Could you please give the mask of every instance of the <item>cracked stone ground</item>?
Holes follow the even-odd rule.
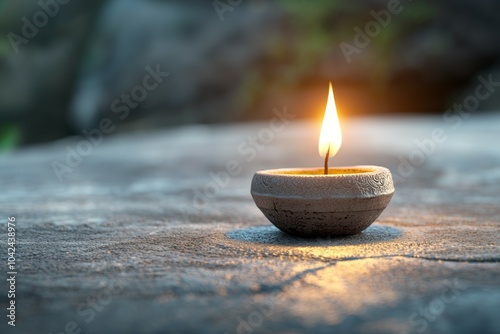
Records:
[[[455,130],[440,118],[371,118],[346,121],[343,125],[344,144],[337,156],[330,161],[332,165],[378,164],[390,168],[396,181],[396,192],[387,210],[362,234],[344,238],[302,239],[283,234],[273,227],[254,205],[249,193],[251,177],[256,170],[269,168],[319,166],[323,163],[317,153],[317,124],[293,122],[266,144],[259,142],[254,154],[250,154],[248,136],[255,136],[269,124],[188,127],[147,134],[118,135],[108,138],[59,182],[51,167],[53,161],[64,162],[67,144],[76,149],[79,139],[71,139],[12,152],[0,160],[0,206],[4,227],[8,216],[17,217],[17,327],[6,326],[5,315],[1,325],[1,333],[178,333],[300,333],[500,333],[500,179],[499,116],[485,115],[467,119]],[[419,147],[414,140],[426,140],[435,128],[442,128],[447,138],[415,170],[402,169],[401,162]],[[242,170],[212,198],[197,196],[212,179],[210,174],[225,170],[229,160],[237,160]],[[0,293],[1,304],[6,306],[7,295]]]

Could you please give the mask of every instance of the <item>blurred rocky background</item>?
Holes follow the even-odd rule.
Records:
[[[326,102],[327,82],[333,81],[338,108],[344,116],[379,113],[440,113],[475,93],[479,75],[500,82],[500,2],[495,0],[344,1],[340,0],[303,1],[299,0],[32,0],[0,0],[0,150],[7,150],[15,146],[53,140],[102,127],[102,119],[109,118],[114,126],[113,132],[146,130],[189,123],[208,123],[270,119],[273,108],[287,105],[290,111],[305,118],[319,118]],[[474,112],[500,110],[500,89],[474,108]]]

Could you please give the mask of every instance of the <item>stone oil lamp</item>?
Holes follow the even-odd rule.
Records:
[[[387,168],[367,165],[363,166],[328,167],[329,158],[335,155],[341,146],[342,138],[332,87],[330,82],[328,99],[319,139],[319,155],[324,158],[324,168],[295,168],[264,170],[256,172],[252,180],[251,189],[252,196],[257,206],[273,225],[281,230],[292,235],[309,237],[332,236],[345,236],[359,233],[371,225],[386,207],[395,192],[391,173]]]

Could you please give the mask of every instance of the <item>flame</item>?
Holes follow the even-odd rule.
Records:
[[[330,81],[328,99],[319,139],[319,153],[321,157],[325,158],[329,148],[329,157],[333,156],[337,153],[340,148],[342,142],[342,138],[341,131],[334,98],[332,86]]]

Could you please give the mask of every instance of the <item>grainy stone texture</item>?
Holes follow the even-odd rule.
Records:
[[[252,202],[249,185],[255,170],[284,167],[322,166],[317,151],[318,124],[293,122],[271,138],[258,135],[269,123],[208,127],[187,127],[158,133],[108,137],[60,183],[51,168],[52,161],[64,162],[67,144],[76,149],[77,138],[13,152],[0,160],[0,207],[3,227],[11,214],[17,218],[17,327],[7,326],[5,315],[0,325],[1,333],[59,333],[75,325],[85,333],[301,333],[500,333],[500,239],[500,181],[499,116],[485,115],[466,118],[456,130],[439,118],[398,118],[348,120],[343,123],[344,143],[331,165],[380,165],[390,168],[397,188],[392,201],[376,222],[361,234],[342,238],[303,239],[286,235],[272,226]],[[415,140],[426,143],[425,149],[432,153],[413,167],[400,162],[418,155]],[[433,129],[441,128],[448,139],[440,144],[429,142]],[[228,179],[224,173],[230,160],[235,160],[241,168]],[[257,147],[252,150],[248,136],[257,136]],[[6,291],[0,293],[2,306],[7,302]],[[1,259],[6,262],[5,247]]]

